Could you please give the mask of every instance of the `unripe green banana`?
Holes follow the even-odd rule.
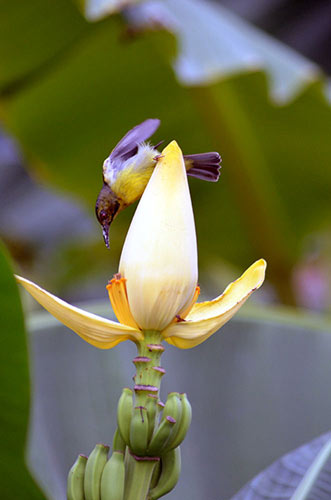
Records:
[[[85,500],[84,491],[84,475],[87,461],[87,457],[83,455],[79,455],[77,459],[71,468],[68,475],[67,486],[67,500]]]
[[[150,443],[147,451],[149,456],[160,456],[164,447],[168,441],[172,433],[175,423],[176,425],[176,420],[168,415],[164,420],[162,420],[158,428],[154,434]]]
[[[124,493],[125,477],[125,472],[124,455],[122,452],[114,451],[105,466],[103,470],[101,481],[101,500],[123,500]]]
[[[124,454],[125,452],[126,444],[123,439],[118,429],[119,428],[117,428],[114,434],[113,441],[112,445],[113,451],[120,452]]]
[[[134,408],[132,417],[131,421],[130,436],[130,448],[133,453],[139,456],[143,456],[146,455],[147,448],[148,444],[148,421],[147,408],[139,406]]]
[[[118,403],[117,412],[117,422],[119,431],[121,435],[127,446],[130,446],[130,431],[132,415],[133,407],[133,391],[128,388],[124,388],[121,396]]]
[[[169,450],[178,447],[183,441],[190,426],[192,418],[192,409],[187,397],[188,396],[184,393],[180,395],[180,400],[182,408],[181,417],[175,430],[166,446],[165,450]]]
[[[163,411],[163,415],[161,421],[161,425],[164,418],[170,417],[175,420],[172,430],[167,439],[165,439],[163,445],[159,448],[158,453],[160,455],[167,451],[171,448],[176,446],[170,446],[170,444],[173,440],[176,435],[177,435],[181,419],[182,409],[182,403],[180,397],[180,393],[173,392],[169,394]]]
[[[157,406],[158,406],[158,397],[152,394],[148,394],[146,400],[146,406],[148,418],[148,440],[149,442],[153,434],[155,426],[156,426],[156,416],[158,412]]]
[[[102,444],[97,444],[94,449],[89,456],[86,466],[84,480],[84,484],[85,500],[100,500],[100,494],[101,478],[104,467],[107,461],[109,447]]]
[[[173,489],[176,485],[178,481],[180,475],[181,465],[181,460],[180,447],[178,447],[162,455],[161,460],[161,474],[158,482],[156,486],[150,490],[148,500],[156,500],[165,495]]]
[[[176,427],[177,428],[181,417],[182,409],[182,405],[180,397],[180,394],[176,392],[173,392],[168,394],[167,400],[165,406],[163,410],[163,414],[162,419],[163,420],[168,416],[169,416],[175,419],[177,424]]]
[[[161,458],[156,464],[154,468],[150,484],[150,489],[153,489],[157,484],[159,480],[161,472]]]

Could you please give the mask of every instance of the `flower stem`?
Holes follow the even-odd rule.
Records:
[[[124,500],[146,500],[148,494],[153,473],[155,466],[160,459],[156,457],[147,456],[148,443],[154,431],[157,420],[159,397],[159,393],[162,377],[166,371],[160,365],[160,359],[164,349],[161,343],[162,337],[159,331],[149,330],[143,332],[144,336],[143,340],[136,342],[138,351],[137,356],[132,360],[136,368],[136,373],[134,377],[134,416],[131,421],[130,440],[130,446],[131,450],[127,449],[125,462],[126,464]],[[146,443],[144,443],[144,434],[146,431]],[[147,429],[145,425],[147,417]]]
[[[136,367],[136,374],[134,378],[135,384],[134,391],[135,389],[136,406],[145,406],[147,400],[147,396],[154,395],[158,400],[162,376],[165,374],[165,370],[160,366],[160,359],[164,349],[161,343],[162,337],[159,331],[150,330],[148,331],[144,331],[144,340],[137,342],[138,356],[134,358],[133,362]]]
[[[140,460],[139,457],[135,458],[134,456],[130,455],[128,458],[127,468],[128,467],[129,474],[127,474],[128,479],[125,485],[124,500],[146,500],[149,491],[150,485],[151,480],[155,465],[157,464],[157,460]]]

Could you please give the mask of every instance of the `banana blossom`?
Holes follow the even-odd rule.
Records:
[[[174,140],[164,149],[141,199],[130,226],[123,248],[118,273],[109,283],[107,287],[114,312],[119,322],[112,321],[73,306],[44,290],[29,280],[16,276],[17,280],[47,311],[90,344],[102,349],[111,348],[123,341],[128,340],[138,342],[144,339],[144,330],[159,330],[164,340],[173,345],[183,349],[191,348],[201,343],[222,327],[238,310],[252,293],[261,286],[264,280],[266,264],[263,258],[251,265],[241,277],[229,285],[222,294],[213,300],[196,303],[199,293],[196,237],[193,213],[183,156],[177,144]]]

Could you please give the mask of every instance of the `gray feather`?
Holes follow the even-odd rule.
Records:
[[[151,137],[160,125],[160,119],[147,119],[130,130],[119,142],[115,147],[110,155],[109,159],[112,163],[118,160],[124,161],[136,154],[138,148],[138,144],[142,143]]]

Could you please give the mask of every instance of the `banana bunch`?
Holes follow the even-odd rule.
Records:
[[[117,416],[119,433],[132,454],[141,457],[147,456],[154,457],[162,457],[168,452],[178,447],[184,439],[190,425],[192,416],[191,406],[186,395],[174,392],[169,394],[161,416],[160,413],[162,407],[154,395],[148,395],[146,401],[146,406],[134,406],[134,395],[132,390],[124,388],[118,404],[118,409]]]
[[[124,453],[119,451],[114,450],[109,460],[107,458],[109,447],[98,443],[88,458],[80,454],[69,472],[67,491],[67,500],[124,500],[125,476],[125,470]],[[180,446],[167,452],[160,458],[159,467],[156,471],[152,487],[149,492],[148,496],[148,500],[157,500],[172,490],[176,485],[179,478],[181,467],[181,463]]]
[[[181,466],[180,444],[184,439],[191,422],[191,406],[185,394],[169,393],[165,406],[155,395],[146,396],[146,406],[135,406],[133,391],[125,387],[118,403],[118,427],[114,435],[112,455],[108,459],[109,447],[102,444],[97,444],[89,456],[79,455],[69,472],[67,487],[67,500],[124,500],[125,484],[129,480],[130,470],[127,464],[128,454],[134,460],[151,460],[150,457],[160,457],[153,473],[148,496],[148,500],[156,500],[166,494],[174,488],[179,478]]]

